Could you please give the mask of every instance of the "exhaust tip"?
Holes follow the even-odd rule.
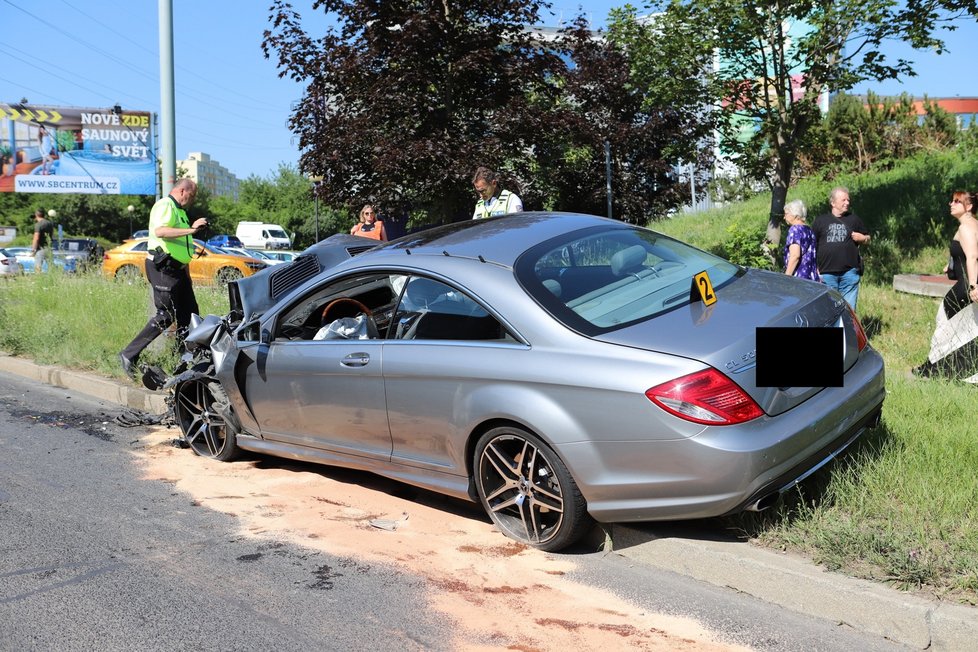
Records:
[[[766,495],[751,503],[746,506],[745,511],[760,512],[771,508],[776,502],[779,496],[779,492],[775,492]]]

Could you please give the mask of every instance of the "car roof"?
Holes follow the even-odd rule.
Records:
[[[585,214],[562,212],[522,212],[484,219],[462,221],[417,232],[364,252],[361,256],[381,256],[401,250],[412,255],[444,255],[479,258],[511,267],[520,255],[530,247],[546,240],[574,231],[601,226],[608,228],[631,228],[626,224],[620,221]]]

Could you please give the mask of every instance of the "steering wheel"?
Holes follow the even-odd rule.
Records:
[[[322,312],[321,325],[325,326],[337,319],[345,317],[354,317],[358,314],[363,313],[369,317],[372,316],[371,310],[358,300],[347,297],[342,297],[329,302]]]

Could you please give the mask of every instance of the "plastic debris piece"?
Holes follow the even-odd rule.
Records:
[[[400,519],[373,519],[368,522],[370,526],[388,531],[395,531],[397,528],[408,520],[409,516],[405,511]]]

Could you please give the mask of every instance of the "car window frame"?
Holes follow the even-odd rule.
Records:
[[[324,308],[326,297],[337,298],[334,293],[324,292],[325,287],[333,287],[352,280],[359,276],[401,276],[406,279],[396,294],[390,307],[382,317],[388,322],[382,329],[378,323],[378,337],[359,341],[379,341],[387,343],[419,342],[430,343],[439,342],[498,345],[502,344],[527,346],[526,341],[510,324],[471,292],[448,279],[433,274],[423,273],[419,270],[387,267],[347,270],[319,283],[311,281],[312,285],[304,291],[293,297],[283,306],[261,320],[262,326],[260,330],[269,332],[269,342],[277,344],[296,342],[350,342],[356,340],[313,340],[307,329],[308,337],[290,338],[283,334],[283,321],[289,318],[301,304],[318,301]],[[396,339],[395,317],[401,306],[408,282],[419,277],[442,284],[466,297],[482,310],[497,323],[504,336],[498,339],[436,339],[414,340]],[[250,342],[254,339],[242,332],[242,341]],[[312,308],[304,319],[309,320],[317,308]],[[307,323],[301,328],[312,329],[311,325]]]
[[[557,321],[573,331],[589,337],[594,337],[629,327],[658,317],[688,305],[692,302],[692,285],[689,294],[683,299],[672,302],[669,306],[631,320],[606,326],[602,326],[586,319],[572,309],[567,302],[551,292],[537,275],[536,266],[546,253],[565,247],[570,253],[574,267],[585,267],[574,260],[572,244],[602,234],[612,236],[619,231],[625,238],[629,233],[641,232],[644,236],[670,243],[692,250],[714,263],[709,269],[713,269],[720,265],[728,265],[730,276],[712,285],[715,292],[747,273],[745,268],[683,242],[652,230],[623,223],[619,225],[601,225],[566,233],[537,244],[523,252],[514,263],[514,270],[517,282],[533,299]],[[705,271],[697,269],[695,273]]]

